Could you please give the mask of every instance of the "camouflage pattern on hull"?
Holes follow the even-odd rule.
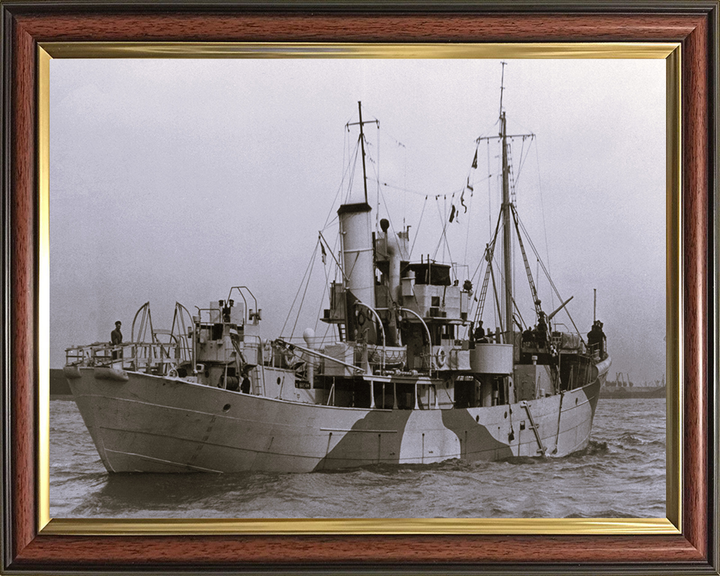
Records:
[[[399,410],[337,407],[285,401],[214,388],[178,379],[126,371],[127,378],[114,379],[103,373],[96,377],[95,368],[80,368],[76,377],[69,379],[74,398],[108,472],[236,472],[247,471],[304,472],[379,464],[427,464],[455,458],[474,460],[494,460],[517,456],[565,456],[587,445],[604,372],[584,387],[551,396],[509,405],[455,409]]]

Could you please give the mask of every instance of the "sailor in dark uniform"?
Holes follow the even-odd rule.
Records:
[[[536,332],[536,338],[540,346],[544,346],[547,341],[548,329],[545,313],[541,311],[539,317]]]
[[[475,330],[474,335],[474,340],[478,342],[484,343],[488,342],[485,336],[485,331],[483,327],[483,320],[478,320],[478,326]]]
[[[601,359],[604,357],[604,343],[606,337],[602,329],[603,324],[598,320],[596,320],[593,325],[591,331],[587,335],[588,345],[591,350],[598,350]]]
[[[120,346],[122,343],[121,321],[115,321],[115,329],[111,333],[111,344],[114,346]],[[112,350],[112,358],[116,359],[121,357],[121,350]]]
[[[597,323],[597,327],[598,341],[600,354],[600,358],[605,358],[605,344],[606,336],[602,329],[603,323],[598,320]]]

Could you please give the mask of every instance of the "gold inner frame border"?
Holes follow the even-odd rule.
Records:
[[[414,44],[310,43],[74,42],[41,42],[38,46],[37,71],[37,104],[38,108],[37,155],[39,233],[38,308],[38,470],[37,483],[39,532],[45,535],[166,535],[213,534],[318,535],[388,534],[610,535],[680,534],[682,530],[682,410],[683,404],[682,363],[682,243],[681,62],[681,43],[619,42],[591,43]],[[54,58],[369,58],[426,59],[458,58],[484,59],[664,59],[666,64],[666,275],[667,355],[666,518],[595,518],[467,519],[180,519],[124,520],[106,519],[51,519],[49,512],[49,313],[50,306],[49,257],[49,109],[50,61]]]

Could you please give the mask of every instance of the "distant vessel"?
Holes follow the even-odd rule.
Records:
[[[615,381],[606,381],[600,392],[600,398],[617,399],[642,399],[665,398],[667,394],[665,379],[664,374],[661,382],[657,380],[654,386],[634,386],[627,376],[621,373],[617,373]]]
[[[225,472],[258,471],[303,472],[378,464],[429,464],[449,459],[494,460],[517,456],[566,456],[588,445],[599,392],[611,363],[603,334],[590,346],[579,335],[552,330],[551,321],[570,300],[548,315],[542,309],[522,242],[515,203],[510,193],[509,139],[501,97],[499,135],[488,138],[500,142],[502,161],[502,204],[494,234],[483,256],[486,268],[480,293],[475,298],[471,280],[458,277],[456,266],[426,258],[410,260],[409,229],[393,234],[386,218],[373,230],[367,187],[362,110],[359,104],[359,143],[363,165],[364,202],[346,202],[337,209],[341,245],[337,255],[330,252],[341,273],[330,286],[330,305],[321,319],[338,331],[333,342],[318,347],[312,330],[306,330],[302,344],[281,339],[263,340],[260,335],[261,309],[248,287],[233,286],[226,297],[192,313],[178,303],[170,331],[154,330],[148,303],[140,307],[133,322],[132,341],[118,346],[102,343],[67,349],[65,372],[78,407],[108,472]],[[515,311],[512,284],[512,240],[516,231],[534,301],[535,327],[524,326]],[[479,326],[488,292],[494,295],[501,318],[499,331],[487,336]],[[502,252],[502,283],[498,293],[493,263],[495,251]]]

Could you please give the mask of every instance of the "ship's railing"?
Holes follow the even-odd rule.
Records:
[[[172,355],[181,362],[191,361],[192,355],[192,349],[187,335],[182,333],[178,334],[170,330],[165,330],[155,329],[153,333],[153,342],[143,343],[135,343],[136,347],[145,344],[164,347],[167,356]]]
[[[166,343],[159,342],[149,343],[138,343],[131,342],[118,345],[106,343],[97,343],[89,345],[69,348],[66,351],[66,365],[96,367],[110,367],[163,375],[172,374],[183,361],[183,353],[182,346],[174,342]]]
[[[375,369],[383,369],[386,367],[396,367],[406,365],[407,353],[405,347],[387,347],[372,345],[367,345],[368,356],[368,360],[371,366]]]
[[[601,343],[587,343],[587,350],[589,355],[596,360],[603,360],[608,356],[605,342]]]

